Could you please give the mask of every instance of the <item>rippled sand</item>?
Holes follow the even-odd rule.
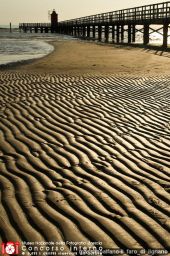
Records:
[[[132,73],[126,74],[103,75],[95,74],[48,74],[46,69],[42,69],[41,73],[31,72],[31,65],[37,65],[34,63],[29,66],[22,66],[19,71],[6,71],[0,72],[0,194],[1,201],[0,210],[0,241],[35,241],[39,242],[48,241],[63,242],[67,241],[88,243],[88,241],[101,242],[104,249],[120,248],[125,250],[124,255],[128,255],[126,249],[131,248],[170,249],[170,209],[169,205],[170,197],[170,75],[141,75]],[[64,252],[70,252],[70,245],[64,245]],[[36,63],[39,68],[40,62],[45,63],[45,58]]]

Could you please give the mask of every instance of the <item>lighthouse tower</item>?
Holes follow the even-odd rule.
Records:
[[[54,9],[51,14],[51,32],[54,33],[52,32],[57,32],[58,19],[58,15],[55,11]]]

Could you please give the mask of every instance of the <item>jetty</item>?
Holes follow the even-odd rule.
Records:
[[[58,22],[56,22],[56,16],[54,19],[54,12],[51,16],[51,24],[44,24],[36,23],[38,24],[23,23],[19,25],[20,29],[25,31],[34,29],[35,32],[41,31],[50,32],[48,31],[69,35],[80,38],[85,39],[91,39],[95,40],[108,42],[111,38],[112,43],[120,44],[125,42],[125,35],[127,35],[127,43],[131,44],[136,42],[136,33],[141,31],[144,45],[148,45],[150,35],[155,32],[163,36],[163,48],[167,48],[168,40],[168,32],[170,21],[170,1],[164,2],[150,5],[146,5],[132,8],[109,12],[77,18]],[[159,28],[155,27],[153,29],[153,25],[160,25]]]

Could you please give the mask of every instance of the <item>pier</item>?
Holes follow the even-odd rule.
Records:
[[[22,31],[26,32],[25,33],[29,31],[29,32],[33,33],[31,32],[39,33],[37,32],[46,33],[50,32],[53,33],[57,33],[58,31],[58,15],[55,11],[54,9],[50,15],[51,15],[51,23],[21,23],[19,24],[19,28],[20,32]]]
[[[162,47],[167,49],[168,41],[168,33],[170,21],[170,1],[160,3],[132,8],[92,15],[79,18],[67,20],[55,23],[55,26],[50,24],[46,24],[46,26],[36,25],[24,24],[26,23],[20,25],[20,29],[25,30],[33,30],[36,32],[40,30],[41,32],[45,31],[46,32],[56,32],[62,34],[70,35],[76,37],[84,39],[89,39],[107,42],[111,40],[111,42],[116,44],[125,43],[125,37],[128,44],[132,44],[136,42],[136,36],[137,32],[142,33],[143,45],[149,44],[149,39],[151,34],[155,32],[163,36],[163,40]],[[159,25],[159,28],[153,28],[153,25]]]
[[[32,32],[39,33],[37,32],[44,33],[52,32],[51,27],[51,23],[21,23],[19,26],[20,31],[23,30],[24,32],[28,32],[28,31],[32,33]]]

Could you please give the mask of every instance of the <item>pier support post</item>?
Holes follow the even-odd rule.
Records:
[[[76,27],[74,25],[73,30],[73,35],[75,38],[76,34]]]
[[[77,26],[75,26],[74,32],[74,36],[77,37]]]
[[[63,27],[61,25],[60,29],[60,33],[63,34]]]
[[[115,43],[115,26],[113,24],[112,29],[112,42]]]
[[[123,44],[124,40],[124,25],[121,25],[121,41]]]
[[[144,27],[144,33],[143,38],[144,36],[143,41],[144,45],[147,45],[149,42],[149,24],[145,24]]]
[[[77,37],[80,37],[80,27],[78,25],[77,30]]]
[[[136,40],[136,25],[134,23],[132,26],[132,42],[134,43]]]
[[[71,26],[69,26],[68,31],[69,35],[72,35],[72,30]]]
[[[163,47],[166,48],[167,48],[168,42],[167,44],[168,38],[168,25],[170,24],[165,23],[163,26]]]
[[[100,25],[98,25],[98,40],[101,41],[102,35],[102,26]]]
[[[74,35],[76,38],[77,34],[77,27],[75,25],[74,30]]]
[[[76,26],[76,37],[78,37],[78,26]]]
[[[128,43],[129,45],[132,41],[132,33],[131,29],[132,29],[131,25],[132,24],[128,25]]]
[[[86,34],[86,28],[87,27],[83,26],[83,38],[85,38]]]
[[[67,34],[70,35],[71,33],[71,31],[70,26],[67,26]]]
[[[82,37],[82,26],[80,26],[79,29],[79,37]]]
[[[66,29],[66,34],[69,35],[69,26],[67,24]]]
[[[96,33],[96,29],[95,24],[92,28],[93,32],[93,39],[95,39]]]
[[[121,42],[120,41],[120,27],[121,26],[117,25],[117,31],[116,29],[117,39],[117,43]]]
[[[109,25],[105,25],[105,42],[107,43],[109,40]]]
[[[87,38],[90,38],[90,25],[88,25],[87,28]]]
[[[74,25],[72,28],[72,36],[74,36]]]
[[[71,30],[71,34],[73,37],[74,33],[74,27],[72,25]]]

